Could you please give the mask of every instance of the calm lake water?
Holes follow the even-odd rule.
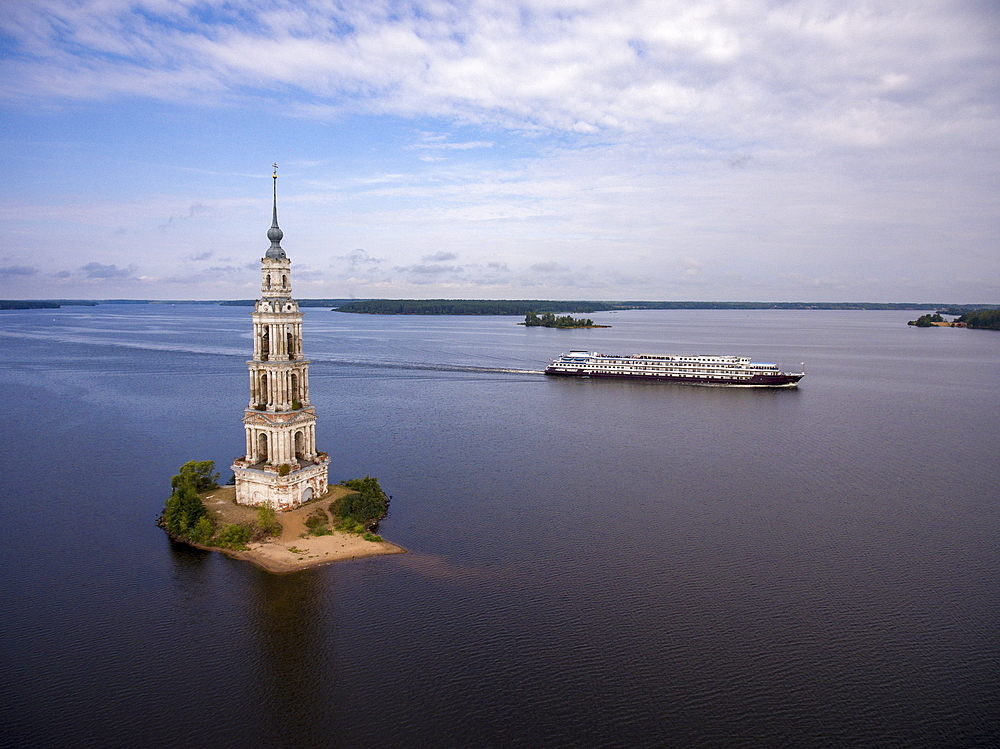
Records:
[[[749,311],[640,311],[591,315],[612,329],[566,331],[520,328],[515,317],[362,317],[310,308],[304,322],[320,448],[332,454],[331,480],[374,474],[394,499],[381,533],[412,552],[276,576],[222,556],[173,546],[154,523],[180,463],[211,458],[224,470],[243,447],[250,323],[248,307],[106,306],[0,313],[4,520],[1,524],[0,746],[9,747],[917,747],[1000,746],[1000,408],[1000,333],[906,327],[909,312]],[[739,354],[808,372],[798,390],[751,390],[546,378],[538,373],[548,360],[574,347],[617,353]]]

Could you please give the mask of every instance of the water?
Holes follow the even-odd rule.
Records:
[[[250,309],[156,305],[3,312],[0,318],[3,478],[0,745],[16,747],[521,747],[996,746],[1000,741],[1000,468],[997,453],[1000,333],[906,327],[906,312],[748,311],[650,311],[594,314],[612,329],[567,331],[519,328],[514,318],[368,317],[308,309],[305,324],[320,448],[331,452],[333,480],[372,473],[395,498],[381,533],[412,552],[275,576],[221,556],[172,545],[153,524],[177,467],[188,459],[213,459],[223,468],[242,450]],[[550,378],[538,374],[549,358],[574,348],[630,352],[748,355],[808,372],[799,390],[747,390]]]

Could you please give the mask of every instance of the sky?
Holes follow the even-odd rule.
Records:
[[[0,205],[0,299],[249,299],[259,296],[259,265],[271,216],[271,163],[278,163],[278,218],[298,298],[427,298],[1000,303],[1000,3],[995,0],[575,0],[394,1],[390,0],[6,0],[0,19],[0,132],[5,170]]]

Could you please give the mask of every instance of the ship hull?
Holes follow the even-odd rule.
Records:
[[[803,374],[755,375],[748,378],[702,377],[691,375],[679,375],[664,373],[648,373],[641,374],[596,372],[583,369],[573,371],[557,370],[551,367],[544,370],[547,376],[637,380],[706,386],[741,387],[796,387]]]

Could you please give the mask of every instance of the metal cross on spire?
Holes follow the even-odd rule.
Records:
[[[277,171],[278,167],[277,163],[273,163],[272,166],[274,171],[273,174],[273,178],[276,179],[277,177]]]

